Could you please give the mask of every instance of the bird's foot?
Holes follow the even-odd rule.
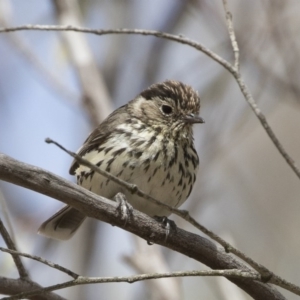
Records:
[[[160,223],[162,224],[166,231],[165,234],[165,241],[167,241],[167,239],[171,231],[172,230],[176,231],[177,227],[176,223],[172,220],[169,219],[165,216],[154,216],[154,219]]]
[[[132,214],[133,209],[132,205],[128,203],[126,198],[124,194],[122,193],[117,193],[114,198],[114,199],[118,204],[117,209],[119,212],[121,216],[121,220],[123,220],[125,221],[124,225],[125,227],[127,223],[129,218]]]

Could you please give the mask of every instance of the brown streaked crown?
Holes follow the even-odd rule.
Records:
[[[141,93],[141,96],[148,100],[152,100],[156,98],[164,99],[165,100],[169,99],[174,101],[176,107],[184,111],[189,111],[194,113],[198,113],[200,108],[200,99],[198,93],[190,86],[186,85],[181,82],[173,80],[168,80],[161,83],[154,84],[152,85]]]

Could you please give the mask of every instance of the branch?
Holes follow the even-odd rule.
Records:
[[[294,171],[299,178],[299,170],[296,165],[293,159],[289,156],[270,127],[265,117],[259,109],[241,76],[239,68],[239,50],[234,31],[232,21],[232,15],[229,11],[227,4],[227,0],[222,0],[226,16],[227,27],[232,46],[234,53],[235,58],[234,67],[236,72],[232,73],[239,85],[241,90],[247,101],[258,118],[273,142],[281,154]],[[297,286],[288,282],[283,279],[272,273],[264,267],[260,265],[255,266],[256,262],[252,261],[250,265],[260,272],[265,279],[269,278],[268,282],[275,284],[288,290],[300,296],[300,288]],[[228,251],[235,253],[236,249],[232,249],[224,248]],[[248,259],[251,259],[247,257],[245,261],[249,263]],[[242,257],[238,253],[237,256]]]
[[[29,280],[19,279],[13,279],[0,276],[0,292],[1,294],[12,295],[21,293],[26,292],[30,292],[34,290],[40,290],[42,287],[38,284]],[[34,296],[30,297],[31,300],[66,300],[66,299],[56,294],[47,292]],[[5,298],[0,298],[3,299]]]
[[[12,279],[0,276],[0,294],[6,294],[11,295],[24,292],[29,292],[33,290],[42,289],[40,285],[30,280],[29,275],[26,270],[20,258],[20,255],[34,259],[42,262],[59,270],[67,273],[65,268],[61,267],[56,264],[53,264],[45,260],[41,259],[35,259],[39,257],[37,257],[22,253],[16,251],[15,245],[11,239],[9,234],[6,229],[1,219],[0,220],[0,231],[2,235],[5,242],[10,249],[7,249],[0,247],[1,251],[10,253],[11,254],[16,265],[21,279]],[[63,300],[65,299],[53,293],[47,293],[43,292],[43,295],[41,295],[30,297],[30,299],[35,300]],[[73,276],[69,273],[68,274],[73,277],[78,278]]]
[[[282,145],[268,123],[265,116],[258,107],[242,77],[238,70],[227,61],[204,46],[199,43],[179,35],[175,35],[152,30],[132,29],[117,29],[99,30],[87,28],[72,26],[39,25],[23,25],[21,26],[5,28],[0,28],[0,33],[27,30],[54,31],[71,31],[98,35],[117,34],[132,34],[149,36],[153,36],[169,40],[190,46],[204,53],[222,66],[230,72],[236,80],[243,95],[256,116],[259,120],[275,146],[299,179],[300,179],[300,171],[295,162]]]
[[[0,217],[0,232],[6,244],[9,249],[17,251],[16,247],[14,243],[4,225]],[[12,254],[12,257],[18,270],[21,279],[29,279],[29,275],[26,270],[19,256],[15,254]]]
[[[13,159],[3,154],[0,154],[0,179],[35,191],[61,201],[72,206],[88,216],[106,222],[124,229],[148,241],[151,241],[183,254],[205,264],[213,269],[237,269],[247,272],[251,271],[248,267],[230,255],[225,253],[223,249],[218,249],[212,242],[202,237],[178,228],[170,233],[167,240],[165,240],[165,230],[161,225],[152,218],[134,209],[131,216],[125,225],[120,216],[117,203],[95,194],[81,187],[62,178],[40,168],[23,163]],[[236,284],[255,299],[285,299],[278,291],[268,284],[250,279],[240,278],[229,278],[229,280]]]
[[[66,268],[61,266],[57,264],[42,258],[38,256],[32,255],[25,253],[20,252],[0,247],[0,251],[8,253],[14,255],[26,257],[31,259],[42,263],[50,267],[58,270],[67,274],[75,279],[76,279],[80,276],[79,275]]]
[[[242,78],[239,69],[239,50],[234,31],[232,21],[232,15],[229,11],[227,4],[227,0],[222,0],[224,8],[226,15],[227,26],[235,58],[234,67],[236,71],[233,75],[236,79],[239,85],[241,90],[247,101],[258,118],[273,142],[279,151],[294,171],[299,178],[299,170],[295,164],[294,160],[289,156],[270,127],[265,117],[260,110],[254,100],[248,88]],[[300,288],[271,273],[268,274],[269,270],[265,269],[265,274],[266,278],[270,275],[270,279],[268,282],[275,284],[299,295]],[[256,269],[256,267],[251,263],[249,264],[257,270],[264,266],[258,265]],[[231,248],[226,250],[234,253]]]
[[[34,290],[29,292],[25,292],[9,297],[5,297],[1,300],[13,300],[26,298],[47,291],[51,291],[79,285],[91,284],[104,283],[114,283],[121,282],[132,283],[152,279],[168,278],[179,277],[204,276],[221,276],[231,278],[236,278],[259,279],[260,275],[257,273],[241,271],[242,270],[231,269],[233,270],[219,270],[197,271],[179,271],[177,272],[163,273],[143,274],[124,277],[80,277],[74,280],[54,285],[41,289]]]
[[[233,28],[232,20],[232,16],[228,9],[227,0],[222,0],[224,8],[226,15],[227,27],[229,34],[234,53],[235,59],[234,68],[233,66],[233,71],[228,71],[233,75],[237,82],[246,100],[266,131],[275,146],[291,168],[295,173],[300,180],[300,170],[297,166],[295,162],[292,158],[287,152],[284,148],[266,120],[266,118],[259,108],[250,92],[241,75],[239,68],[239,50],[235,35]]]
[[[184,37],[181,35],[175,35],[158,31],[153,30],[133,29],[109,29],[105,30],[99,29],[100,30],[74,26],[69,25],[65,26],[47,25],[35,25],[27,24],[29,25],[24,25],[13,27],[0,28],[0,33],[9,32],[28,30],[37,31],[69,31],[85,33],[93,34],[97,35],[120,34],[129,34],[149,36],[153,36],[169,40],[183,44],[188,45],[204,53],[220,64],[230,72],[234,72],[234,69],[229,62],[199,43],[192,40]]]
[[[233,50],[234,54],[234,68],[238,73],[239,71],[239,63],[240,65],[239,58],[239,48],[236,39],[235,33],[233,28],[232,15],[228,8],[226,0],[222,0],[223,2],[224,9],[226,14],[226,19],[227,27]]]

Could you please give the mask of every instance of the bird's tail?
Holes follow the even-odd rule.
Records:
[[[43,223],[40,227],[38,231],[39,234],[44,235],[48,237],[60,240],[66,240],[70,239],[80,226],[83,222],[86,217],[85,215],[76,209],[69,206],[65,206],[59,211]]]

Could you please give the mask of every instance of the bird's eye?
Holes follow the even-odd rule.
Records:
[[[162,112],[167,115],[170,115],[173,111],[172,107],[167,105],[162,105],[161,108]]]

